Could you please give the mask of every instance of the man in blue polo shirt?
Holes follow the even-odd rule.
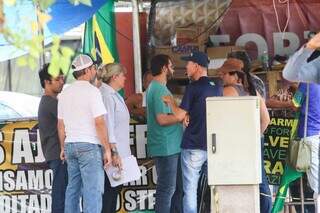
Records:
[[[186,67],[188,76],[192,81],[186,88],[180,107],[176,105],[172,98],[168,97],[163,97],[163,99],[171,108],[174,114],[177,116],[178,120],[183,120],[187,117],[189,122],[183,135],[181,147],[182,148],[181,155],[181,163],[183,179],[183,189],[184,193],[183,202],[183,213],[197,213],[197,187],[201,169],[207,159],[206,117],[206,98],[214,96],[223,96],[223,90],[222,85],[218,85],[213,82],[211,82],[207,75],[207,69],[209,60],[206,54],[202,52],[194,52],[189,56],[182,57],[182,60],[188,61]]]

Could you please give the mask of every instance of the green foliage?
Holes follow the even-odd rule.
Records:
[[[18,58],[17,63],[20,66],[27,66],[31,69],[36,69],[40,57],[48,50],[51,54],[51,59],[49,69],[49,73],[54,76],[58,76],[61,70],[64,74],[68,74],[71,58],[74,54],[74,52],[71,48],[62,46],[60,44],[60,40],[58,36],[53,36],[53,41],[51,47],[44,48],[44,43],[43,28],[50,19],[51,18],[48,14],[40,11],[46,11],[56,0],[33,0],[34,4],[39,6],[37,13],[38,19],[38,23],[34,22],[26,25],[26,29],[32,29],[33,34],[31,38],[27,38],[24,36],[31,33],[26,33],[26,30],[21,30],[18,32],[14,32],[7,28],[3,28],[1,32],[6,40],[17,48],[21,50],[25,51],[29,53],[29,55]],[[83,4],[91,7],[91,0],[68,0],[74,5]],[[13,6],[16,4],[16,0],[4,0],[4,4],[8,6]]]
[[[4,0],[4,4],[9,5],[7,6],[11,6],[15,5],[16,1],[17,0]]]
[[[27,58],[24,56],[20,57],[17,59],[17,62],[18,66],[27,66],[28,62],[27,63]]]
[[[71,48],[67,47],[61,47],[61,52],[60,50],[62,57],[60,63],[61,70],[62,70],[64,74],[68,74],[67,73],[69,70],[70,61],[74,54],[74,52]]]
[[[71,58],[74,54],[74,52],[71,48],[67,47],[61,47],[60,44],[60,40],[56,35],[53,39],[53,41],[50,51],[51,49],[51,62],[48,70],[49,74],[50,74],[55,77],[59,75],[60,71],[61,71],[65,74],[67,74],[69,70],[69,66],[70,64]]]
[[[33,1],[36,5],[40,5],[39,6],[42,11],[44,11],[50,7],[55,1],[56,0],[33,0]]]
[[[27,59],[28,63],[28,67],[29,66],[31,70],[35,70],[37,66],[38,62],[37,58],[32,57],[28,57]]]
[[[18,58],[17,64],[20,66],[27,66],[33,70],[37,68],[37,64],[42,54],[48,50],[51,54],[51,59],[49,69],[49,73],[54,77],[58,76],[61,70],[65,75],[68,72],[71,58],[74,54],[74,52],[71,48],[62,46],[60,44],[60,40],[58,36],[53,36],[52,46],[43,48],[44,36],[42,35],[34,35],[31,39],[26,39],[19,33],[13,33],[9,30],[5,28],[5,33],[4,33],[6,40],[21,50],[28,51],[29,55]]]

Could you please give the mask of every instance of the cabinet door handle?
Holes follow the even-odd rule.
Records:
[[[216,153],[216,148],[217,150],[216,143],[216,134],[212,134],[212,152],[213,154]]]

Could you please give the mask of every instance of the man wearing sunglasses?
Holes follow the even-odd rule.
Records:
[[[73,76],[77,79],[68,88],[64,89],[59,96],[58,107],[58,130],[61,149],[60,158],[67,161],[68,179],[69,179],[66,191],[65,207],[64,212],[69,213],[80,212],[79,206],[80,192],[83,196],[83,212],[97,213],[101,213],[102,205],[102,197],[104,186],[104,166],[110,165],[111,161],[111,153],[104,116],[107,112],[103,103],[101,93],[96,87],[90,83],[94,81],[96,74],[96,67],[91,59],[88,55],[80,54],[72,61]]]

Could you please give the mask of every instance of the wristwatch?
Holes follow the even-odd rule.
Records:
[[[113,156],[118,155],[118,152],[116,147],[112,147],[111,150],[111,155]]]

